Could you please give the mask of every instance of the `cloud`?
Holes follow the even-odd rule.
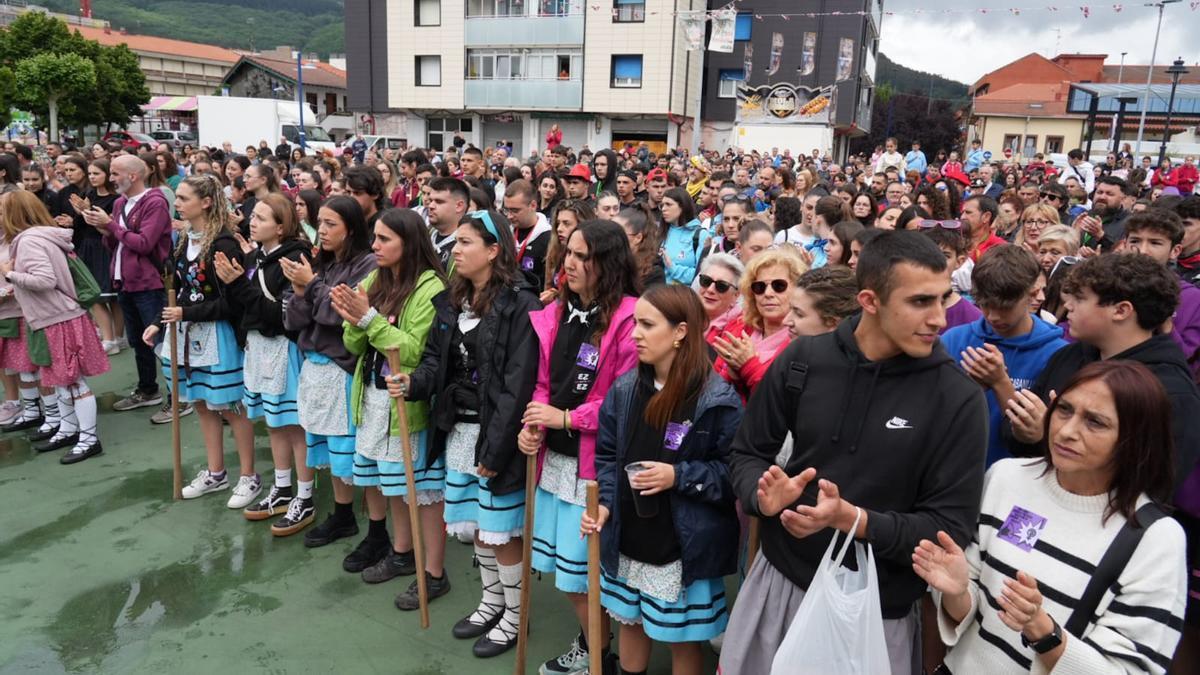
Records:
[[[963,4],[937,0],[892,0],[883,7],[894,15],[882,18],[880,51],[896,62],[909,67],[934,73],[970,84],[981,76],[1031,52],[1051,57],[1059,53],[1104,53],[1109,55],[1108,64],[1119,64],[1121,51],[1127,51],[1126,64],[1145,64],[1150,62],[1157,16],[1157,9],[1137,4],[1125,5],[1122,12],[1113,12],[1111,4],[1091,5],[1090,18],[1085,18],[1077,6],[1063,6],[1056,12],[1030,8],[1014,16],[1005,6],[989,7],[988,14],[968,13],[938,14],[939,9],[961,9]],[[1166,6],[1157,58],[1158,65],[1165,65],[1181,55],[1189,65],[1197,63],[1197,51],[1185,28],[1200,20],[1200,11],[1193,12],[1186,2]],[[1027,0],[1008,0],[1011,6],[1030,6]],[[924,10],[920,15],[911,11],[917,8]]]

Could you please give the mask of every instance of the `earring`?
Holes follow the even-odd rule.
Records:
[[[681,343],[678,339],[673,342],[673,348],[676,350],[680,349],[681,345]]]

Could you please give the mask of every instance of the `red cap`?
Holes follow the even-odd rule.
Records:
[[[646,175],[645,180],[647,182],[659,180],[668,180],[668,174],[663,168],[654,168]]]
[[[574,164],[567,175],[563,179],[569,179],[573,178],[580,179],[590,182],[591,180],[591,172],[588,166],[584,164]]]
[[[970,181],[966,175],[962,171],[952,167],[951,168],[942,172],[943,178],[954,180],[960,183],[963,187],[967,187],[970,183]]]

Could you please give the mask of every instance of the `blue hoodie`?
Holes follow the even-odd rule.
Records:
[[[1033,326],[1030,332],[1016,337],[1004,338],[998,335],[984,318],[952,328],[941,336],[942,343],[949,355],[961,364],[962,353],[968,347],[982,348],[986,342],[995,345],[1004,356],[1005,366],[1014,387],[1018,390],[1030,388],[1055,352],[1068,344],[1062,337],[1062,329],[1033,316]],[[987,390],[986,395],[989,412],[989,440],[986,465],[990,467],[996,460],[1013,456],[1011,452],[1001,439],[1000,430],[1004,415],[993,391]]]
[[[663,247],[664,255],[670,259],[672,265],[665,270],[667,282],[690,285],[697,274],[710,233],[702,227],[699,219],[694,219],[683,225],[670,225]]]

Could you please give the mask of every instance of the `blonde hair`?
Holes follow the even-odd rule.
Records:
[[[1015,245],[1028,247],[1026,244],[1026,231],[1023,224],[1031,219],[1035,219],[1040,217],[1053,223],[1047,229],[1061,223],[1060,217],[1058,211],[1053,207],[1048,204],[1037,203],[1024,208],[1018,216],[1022,226],[1014,240]],[[1039,235],[1039,243],[1044,234],[1044,232]]]
[[[798,251],[792,245],[784,245],[779,248],[762,252],[752,258],[747,265],[745,272],[741,277],[739,287],[743,300],[743,315],[745,324],[760,332],[764,331],[763,318],[757,308],[751,286],[757,279],[759,272],[769,267],[778,266],[784,268],[790,285],[794,287],[799,277],[808,271],[808,266],[800,256]]]
[[[1071,227],[1063,225],[1054,225],[1044,230],[1040,235],[1038,241],[1039,246],[1044,243],[1049,242],[1056,242],[1064,244],[1068,250],[1066,252],[1067,255],[1075,255],[1078,251],[1080,245],[1079,234]]]
[[[180,185],[187,185],[193,192],[197,200],[210,199],[211,205],[208,210],[201,241],[200,260],[205,258],[213,242],[221,233],[233,231],[233,221],[229,206],[219,179],[209,173],[187,177]],[[180,236],[175,253],[177,257],[182,257],[185,253],[189,240],[187,236]]]
[[[55,222],[41,200],[32,193],[22,190],[15,190],[5,194],[0,202],[0,216],[5,240],[11,243],[16,236],[30,227],[55,225]]]

